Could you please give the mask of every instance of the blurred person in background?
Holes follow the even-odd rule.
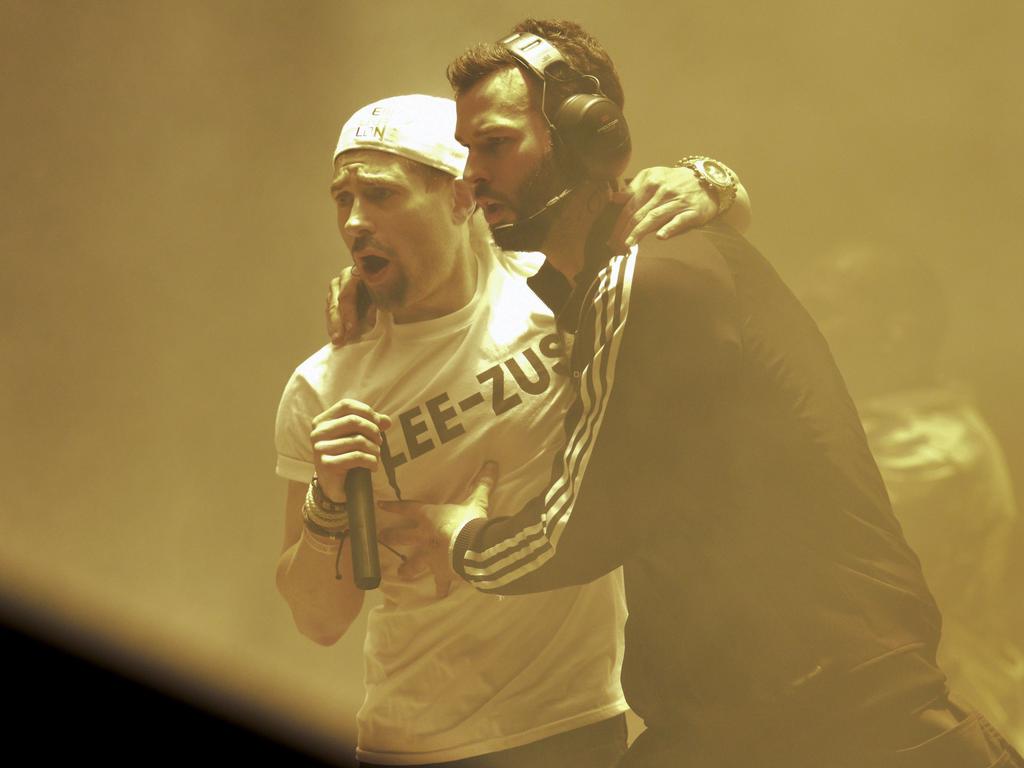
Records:
[[[1020,750],[1024,743],[1024,648],[1012,615],[1020,610],[1020,584],[1011,584],[1012,553],[1021,551],[1020,522],[1011,480],[1001,446],[964,386],[943,377],[941,360],[949,324],[949,305],[943,283],[927,260],[865,244],[851,244],[833,250],[802,275],[800,293],[830,345],[859,410],[868,439],[904,533],[918,555],[943,617],[943,634],[938,657],[953,689],[985,713]]]

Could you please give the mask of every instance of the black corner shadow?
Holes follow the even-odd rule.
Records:
[[[92,663],[11,626],[0,623],[0,651],[3,661],[2,693],[9,714],[3,716],[7,754],[29,756],[33,765],[55,765],[59,759],[81,763],[84,758],[101,765],[211,765],[223,761],[223,766],[244,764],[284,766],[330,766],[344,768],[355,765],[355,761],[326,761],[162,693],[146,685]]]

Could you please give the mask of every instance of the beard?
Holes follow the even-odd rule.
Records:
[[[365,289],[371,302],[378,308],[390,311],[404,306],[408,294],[409,282],[404,272],[398,272],[388,284],[381,286],[371,287],[363,283],[359,284]]]
[[[516,221],[510,224],[492,226],[491,230],[495,243],[504,250],[515,251],[537,251],[541,249],[556,218],[560,202],[548,207],[547,203],[570,187],[571,183],[564,171],[555,159],[553,152],[548,151],[518,191],[518,203],[512,207],[516,215]]]
[[[389,281],[379,285],[371,285],[360,280],[357,291],[357,312],[360,317],[364,316],[367,306],[371,302],[379,308],[389,310],[402,307],[407,299],[409,287],[409,279],[401,265],[397,260],[395,251],[367,234],[358,237],[351,249],[354,261],[362,251],[371,249],[384,255],[388,262],[388,267],[392,272]]]

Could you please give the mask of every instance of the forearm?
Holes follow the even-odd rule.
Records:
[[[565,531],[562,525],[557,532],[536,515],[536,509],[525,509],[515,516],[476,520],[464,525],[453,545],[452,564],[457,574],[481,591],[504,595],[527,594],[587,583],[607,573],[621,564],[621,553],[616,545],[611,549],[606,545],[615,538],[608,535],[598,536],[603,542],[595,546],[595,521],[600,526],[600,515],[593,505],[585,502],[583,506],[592,508],[581,516],[588,518],[573,525],[571,532]],[[544,502],[538,497],[530,506],[538,506]],[[526,547],[506,546],[510,543],[524,543]]]
[[[340,563],[337,559],[337,552],[324,551],[319,539],[310,543],[308,534],[302,536],[290,547],[283,552],[278,562],[276,578],[278,589],[290,607],[295,624],[301,633],[320,645],[332,645],[343,636],[360,612],[365,593],[356,587],[352,576],[348,545],[343,547]],[[342,579],[336,578],[336,567],[341,569]]]

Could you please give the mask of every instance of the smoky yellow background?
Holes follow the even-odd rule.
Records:
[[[274,476],[273,422],[280,391],[293,367],[325,341],[321,312],[327,279],[347,262],[327,192],[334,140],[347,114],[373,99],[412,91],[447,95],[444,67],[467,43],[497,38],[524,15],[574,18],[607,45],[624,81],[635,148],[633,170],[696,152],[721,158],[737,169],[755,203],[750,239],[788,276],[835,244],[855,239],[878,243],[896,258],[910,249],[930,256],[955,298],[949,366],[969,381],[1005,447],[1020,486],[1024,460],[1021,193],[1023,3],[885,0],[744,2],[270,2],[217,0],[0,2],[2,279],[0,581],[4,619],[222,714],[310,746],[347,751],[361,691],[362,623],[333,648],[319,648],[299,635],[274,587],[285,483]]]

